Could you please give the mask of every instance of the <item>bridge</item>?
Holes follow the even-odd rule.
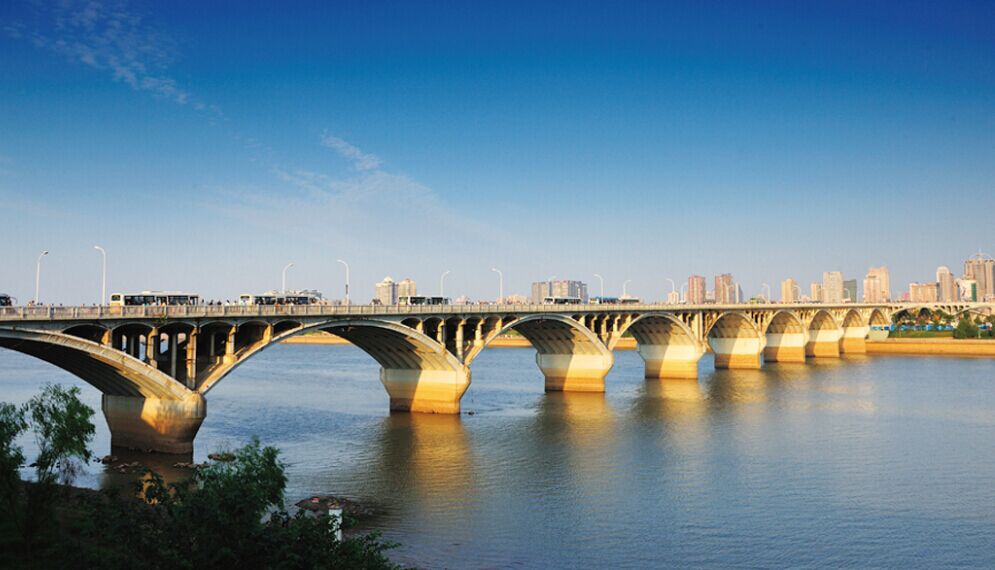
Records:
[[[833,358],[865,351],[865,338],[886,335],[893,316],[902,311],[991,312],[992,303],[940,303],[925,305],[889,304],[611,305],[459,305],[420,307],[398,306],[252,306],[0,307],[0,346],[36,357],[78,376],[102,392],[102,409],[112,434],[112,445],[170,453],[189,453],[206,413],[206,394],[253,355],[292,336],[314,331],[325,331],[344,338],[370,355],[381,365],[380,379],[389,396],[391,411],[459,414],[461,397],[470,385],[472,362],[491,341],[514,329],[535,347],[537,364],[545,379],[545,391],[605,391],[605,377],[614,364],[613,350],[625,334],[634,337],[648,378],[697,378],[699,360],[706,351],[714,353],[715,368],[760,369],[764,362],[804,362],[809,358]]]

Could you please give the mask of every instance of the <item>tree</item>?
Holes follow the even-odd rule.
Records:
[[[16,439],[27,427],[22,411],[12,404],[6,403],[0,403],[0,506],[7,515],[0,518],[0,534],[5,535],[14,528],[5,528],[19,520],[22,491],[22,484],[19,471],[24,464],[25,460],[22,447],[15,445]]]
[[[968,317],[966,316],[961,318],[953,333],[953,338],[960,339],[977,338],[979,335],[979,327]]]
[[[71,484],[82,469],[81,462],[88,462],[92,456],[88,446],[94,435],[95,427],[91,420],[95,411],[79,401],[79,388],[73,387],[67,389],[57,385],[46,384],[39,395],[35,396],[24,405],[24,412],[34,433],[40,451],[35,463],[38,482],[43,484],[54,482],[57,476],[67,485]]]

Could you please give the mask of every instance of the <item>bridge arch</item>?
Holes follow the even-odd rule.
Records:
[[[518,318],[503,318],[496,322],[488,334],[466,357],[467,366],[488,345],[496,338],[508,331],[513,330],[525,337],[536,350],[536,361],[545,378],[545,391],[570,391],[603,392],[605,377],[614,364],[614,355],[593,331],[576,320],[567,316],[551,314],[539,314]],[[480,323],[482,327],[487,326],[485,321]]]
[[[764,362],[789,362],[800,363],[805,361],[805,348],[808,341],[808,334],[807,329],[797,313],[790,310],[783,309],[776,312],[767,323],[765,331],[766,345],[764,349]]]
[[[820,309],[813,314],[809,322],[808,329],[809,338],[805,348],[807,357],[826,358],[838,358],[840,354],[840,341],[843,334],[843,330],[838,322],[828,310]]]
[[[761,355],[766,344],[766,337],[751,317],[744,312],[736,311],[730,311],[721,314],[707,330],[706,339],[714,355],[716,369],[759,369],[761,365]]]
[[[704,348],[688,325],[670,313],[650,313],[635,315],[634,318],[624,320],[618,334],[613,335],[608,348],[613,349],[625,333],[629,331],[637,343],[637,349],[645,364],[645,377],[650,379],[667,378],[698,378],[698,362],[704,352]]]
[[[840,352],[844,354],[866,354],[866,339],[870,331],[870,327],[869,323],[860,312],[855,309],[849,309],[843,318],[842,323],[842,334],[839,344]]]

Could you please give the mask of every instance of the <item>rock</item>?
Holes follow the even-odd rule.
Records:
[[[208,459],[213,461],[226,462],[234,461],[235,457],[234,453],[230,452],[216,452],[208,454]]]
[[[106,455],[99,460],[102,464],[110,464],[115,462],[119,460],[118,459],[117,456],[110,455]]]

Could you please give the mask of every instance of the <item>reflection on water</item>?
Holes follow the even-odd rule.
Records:
[[[242,444],[255,434],[280,449],[289,466],[288,501],[319,493],[342,495],[371,505],[381,514],[369,524],[404,545],[395,552],[400,561],[426,567],[781,567],[785,566],[922,567],[995,565],[995,496],[989,491],[995,475],[995,390],[991,389],[992,361],[975,359],[843,357],[800,364],[774,363],[759,371],[713,370],[710,355],[702,359],[700,380],[645,380],[637,353],[619,352],[604,394],[545,393],[530,350],[488,350],[474,364],[473,383],[464,399],[464,416],[390,414],[374,361],[352,347],[280,346],[248,362],[210,394],[207,417],[197,443],[195,461],[203,461],[208,451]],[[81,385],[86,402],[99,411],[99,393],[48,365],[14,353],[0,352],[0,383],[5,401],[24,402],[45,380]],[[189,473],[171,466],[178,458],[114,451],[120,458],[113,466],[93,465],[81,482],[93,486],[124,484],[134,476],[117,473],[116,464],[140,461],[176,481]],[[99,414],[95,453],[107,454],[109,438]],[[28,455],[33,456],[33,441],[23,441]]]

